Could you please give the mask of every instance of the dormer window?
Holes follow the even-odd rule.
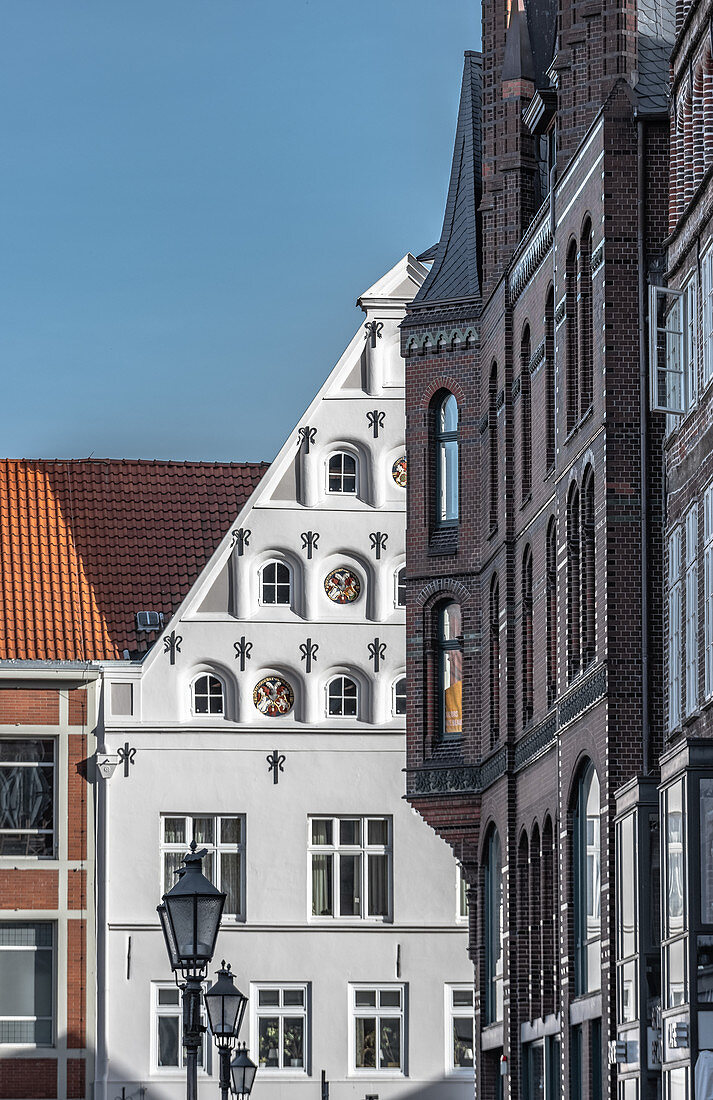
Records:
[[[224,692],[223,685],[220,679],[213,675],[206,674],[198,677],[193,683],[193,710],[196,715],[224,715]]]
[[[329,457],[328,466],[328,489],[330,493],[356,494],[357,488],[357,461],[354,455],[344,452],[336,452]]]

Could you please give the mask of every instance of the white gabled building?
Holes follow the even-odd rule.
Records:
[[[229,896],[214,963],[227,959],[250,1003],[241,1035],[259,1066],[253,1100],[317,1098],[324,1069],[332,1099],[419,1095],[464,1099],[472,1093],[472,972],[456,867],[449,849],[404,802],[405,730],[405,621],[402,582],[405,554],[404,388],[397,327],[427,270],[409,254],[358,300],[367,318],[144,661],[105,665],[105,749],[110,756],[122,750],[122,765],[100,787],[99,836],[104,849],[100,891],[100,1024],[96,1097],[182,1098],[179,994],[171,976],[155,909],[191,839],[209,850],[208,871]],[[205,1098],[217,1095],[217,1059],[207,1043],[199,1092]]]

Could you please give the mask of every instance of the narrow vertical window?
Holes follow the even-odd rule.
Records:
[[[698,531],[698,507],[694,503],[686,517],[685,576],[685,605],[686,609],[685,628],[685,673],[686,695],[686,714],[690,714],[697,708],[698,702],[698,566],[697,553]]]
[[[576,242],[572,240],[567,253],[565,276],[566,295],[565,299],[566,319],[566,397],[567,434],[571,432],[577,424],[579,407],[578,322],[577,311],[577,249]]]
[[[713,484],[706,489],[704,497],[704,672],[704,688],[706,699],[713,694]]]
[[[503,959],[504,903],[501,846],[497,830],[492,830],[486,846],[485,869],[484,927],[485,951],[485,1016],[488,1024],[500,1021],[503,1017]]]
[[[462,632],[461,609],[455,601],[441,606],[438,612],[438,640],[439,716],[440,735],[446,738],[462,736]]]
[[[584,223],[580,243],[579,266],[579,333],[580,407],[580,416],[584,416],[592,404],[593,398],[593,317],[591,260],[592,252],[592,229],[591,222],[588,218]]]
[[[545,307],[545,452],[546,471],[550,471],[554,467],[556,450],[555,441],[555,322],[554,289],[550,288],[547,297]]]
[[[701,264],[702,282],[702,327],[703,349],[703,386],[707,385],[713,377],[713,249],[709,249]]]
[[[500,711],[500,664],[499,617],[499,585],[497,576],[492,579],[490,591],[489,656],[490,702],[490,744],[492,748],[499,740]]]
[[[437,494],[437,520],[440,525],[457,523],[459,516],[459,447],[458,436],[459,414],[456,398],[449,393],[438,406],[436,432],[437,468],[436,472]]]
[[[596,771],[591,763],[584,770],[579,780],[573,825],[574,915],[575,937],[575,994],[582,994],[599,989],[601,982],[601,863],[600,840],[600,785]]]
[[[681,528],[676,528],[669,537],[668,556],[668,725],[670,731],[675,730],[681,722],[681,687],[682,647],[681,614],[682,610],[681,587]]]
[[[524,550],[522,565],[522,623],[521,648],[522,668],[521,672],[522,680],[522,722],[524,727],[532,720],[533,714],[533,597],[532,552],[528,545]]]
[[[683,297],[684,313],[684,407],[687,412],[695,406],[697,400],[698,378],[697,306],[697,295],[698,287],[697,280],[694,276],[685,287]]]
[[[595,534],[594,511],[594,477],[591,467],[585,475],[585,479],[582,490],[581,511],[581,595],[582,647],[582,667],[586,669],[595,660]]]
[[[498,443],[497,420],[497,364],[493,363],[491,369],[489,383],[488,436],[489,438],[489,517],[491,533],[497,529],[498,523]]]
[[[328,466],[328,489],[329,493],[355,494],[357,490],[357,459],[352,455],[345,452],[336,452],[329,457]]]
[[[542,837],[542,943],[543,957],[542,961],[543,981],[543,1016],[551,1015],[558,1000],[557,990],[559,971],[558,963],[557,906],[555,891],[555,874],[554,835],[551,817],[547,816],[544,823]]]
[[[547,686],[547,703],[550,708],[557,696],[557,559],[556,522],[554,515],[550,520],[547,531],[546,564],[546,664]]]
[[[521,408],[521,493],[523,502],[530,496],[532,484],[532,413],[530,367],[529,367],[531,351],[530,330],[526,325],[522,335],[521,346],[521,394],[520,398]]]
[[[580,552],[579,493],[575,483],[570,488],[567,509],[567,640],[568,678],[570,682],[580,672],[580,628],[581,624],[580,617]]]

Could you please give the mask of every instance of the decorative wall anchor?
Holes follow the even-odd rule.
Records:
[[[368,644],[368,651],[370,659],[373,661],[375,674],[380,671],[380,662],[385,656],[387,646],[385,642],[380,642],[380,638],[376,637],[373,642]]]
[[[385,411],[376,410],[366,411],[366,415],[369,425],[372,429],[374,438],[378,438],[380,428],[383,428],[385,419]]]
[[[366,338],[370,339],[370,343],[371,347],[376,347],[376,342],[378,338],[381,338],[383,329],[383,322],[377,321],[367,321],[364,326],[366,333]]]
[[[245,671],[246,664],[246,660],[251,659],[253,643],[246,641],[245,636],[241,636],[240,640],[234,643],[235,655],[235,659],[240,659],[240,671]]]
[[[279,778],[279,773],[284,773],[284,764],[286,759],[285,754],[279,753],[279,750],[274,750],[266,758],[268,766],[268,771],[272,771],[274,784],[278,784]]]
[[[133,765],[135,761],[136,748],[130,746],[127,741],[122,748],[121,746],[117,751],[118,759],[123,762],[124,768],[124,777],[128,777],[130,765]]]
[[[314,444],[317,432],[316,427],[303,426],[299,428],[298,432],[300,439],[298,446],[303,448],[305,454],[309,454],[311,445]]]
[[[183,640],[182,636],[177,634],[174,629],[171,633],[164,638],[164,652],[169,653],[170,657],[170,664],[175,666],[176,653],[181,653],[181,644]]]
[[[308,561],[312,558],[313,551],[317,549],[319,538],[320,537],[318,532],[309,531],[301,533],[302,547],[307,553]]]
[[[233,540],[231,546],[231,548],[237,545],[238,556],[242,556],[244,552],[245,547],[249,545],[251,530],[246,528],[242,528],[232,531]]]
[[[376,559],[380,560],[382,551],[385,551],[388,538],[388,533],[374,532],[369,534],[371,547],[375,554]]]
[[[312,662],[317,660],[316,656],[319,648],[318,643],[312,642],[312,639],[308,637],[305,642],[300,645],[301,660],[305,662],[305,672],[309,674],[312,670]]]

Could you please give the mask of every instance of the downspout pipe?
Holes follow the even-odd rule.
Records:
[[[640,398],[640,461],[641,511],[641,663],[642,767],[645,776],[650,774],[649,683],[649,648],[648,644],[649,622],[648,578],[648,525],[649,519],[648,496],[648,457],[647,452],[648,430],[647,327],[646,314],[647,290],[645,244],[646,214],[645,203],[645,170],[644,123],[637,110],[636,114],[637,132],[637,252],[638,286]]]

